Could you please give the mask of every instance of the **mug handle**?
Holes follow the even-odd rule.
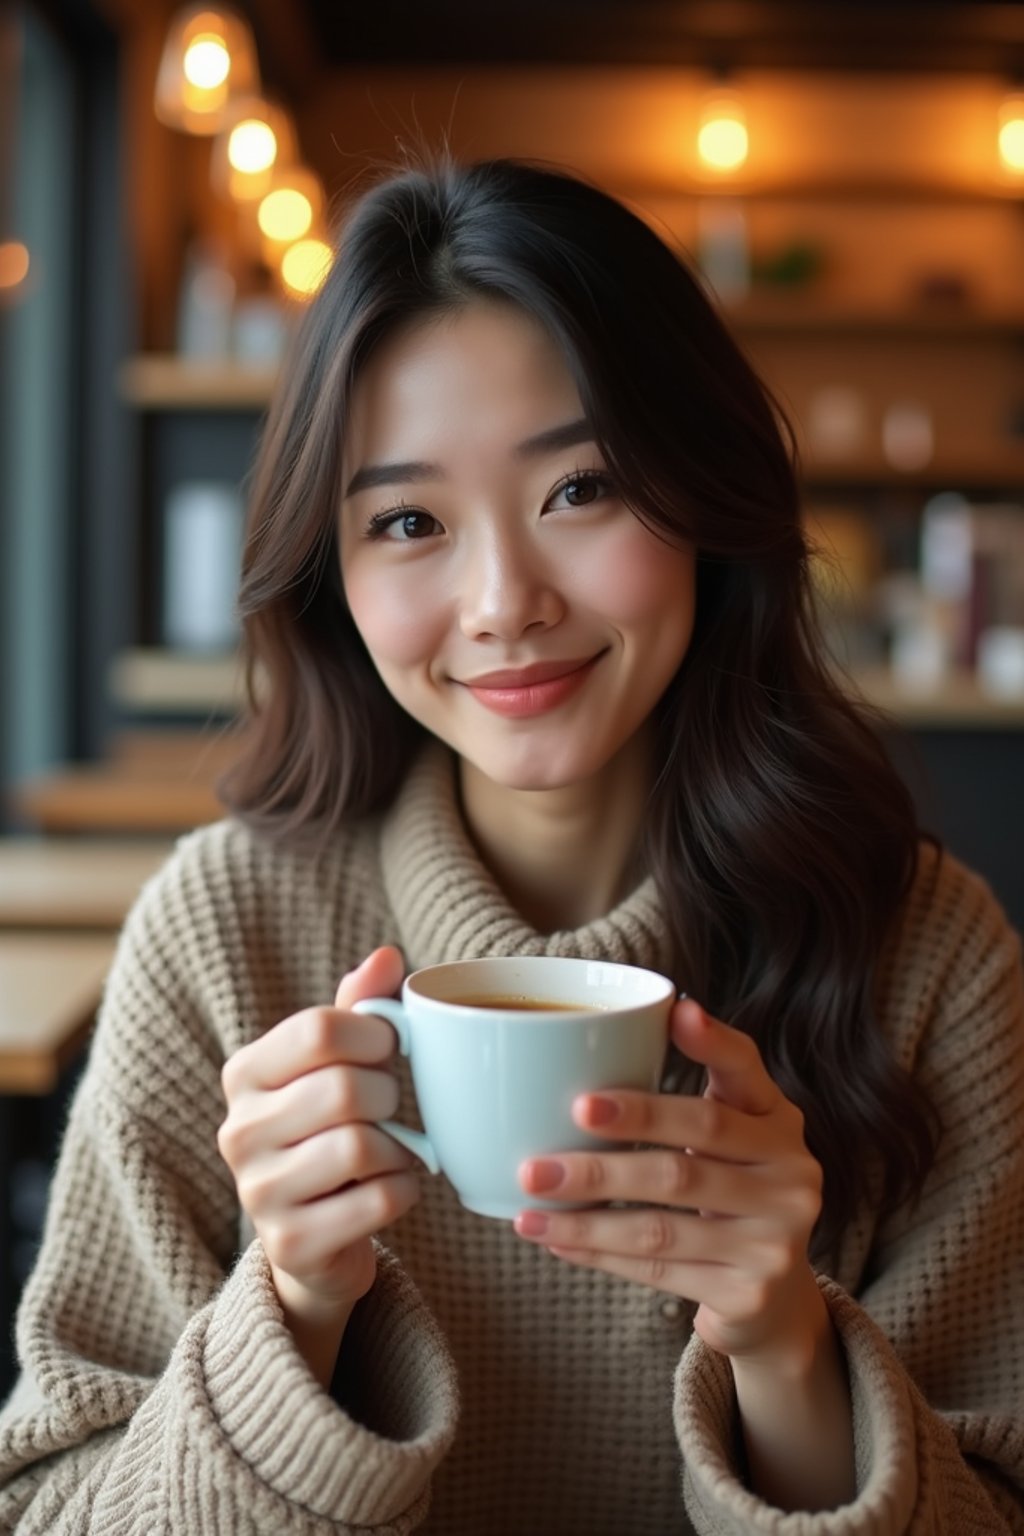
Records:
[[[408,1057],[410,1053],[410,1038],[407,1018],[402,1003],[390,998],[374,998],[357,1001],[352,1007],[353,1012],[384,1017],[394,1028],[398,1037],[401,1054]],[[419,1159],[432,1174],[438,1174],[441,1170],[437,1155],[431,1143],[425,1134],[391,1120],[377,1122],[379,1128],[398,1142]]]

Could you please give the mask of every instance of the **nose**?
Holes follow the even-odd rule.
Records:
[[[469,552],[461,576],[460,609],[460,628],[467,638],[476,640],[491,637],[506,641],[515,640],[531,629],[553,627],[565,615],[565,602],[550,572],[529,544],[512,537],[493,535],[484,538]]]

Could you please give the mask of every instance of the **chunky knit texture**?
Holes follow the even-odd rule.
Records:
[[[419,762],[391,813],[311,849],[273,848],[230,820],[188,836],[143,893],[125,926],[57,1171],[42,1251],[18,1318],[22,1378],[0,1419],[0,1530],[130,1536],[220,1536],[415,1530],[455,1536],[657,1536],[694,1529],[701,1536],[879,1536],[1024,1532],[1024,1018],[1019,945],[982,881],[930,852],[880,970],[880,1014],[898,1055],[928,1085],[946,1119],[946,1138],[920,1203],[881,1225],[866,1211],[847,1233],[834,1275],[818,1277],[848,1360],[856,1435],[857,1499],[839,1512],[785,1515],[759,1501],[742,1483],[730,1366],[692,1334],[692,1310],[638,1285],[566,1265],[498,1223],[462,1211],[443,1179],[426,1179],[418,1207],[386,1233],[377,1280],[347,1329],[331,1395],[315,1383],[285,1330],[262,1249],[247,1226],[214,1139],[224,1111],[218,1073],[227,1055],[294,1011],[332,999],[339,977],[381,942],[399,942],[411,966],[491,953],[573,953],[664,967],[667,941],[653,885],[644,884],[612,914],[576,933],[536,934],[512,910],[477,859],[458,815],[449,757],[436,751]],[[416,1117],[407,1078],[401,1116]]]

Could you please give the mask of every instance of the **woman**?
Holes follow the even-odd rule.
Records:
[[[45,1242],[18,1319],[23,1376],[2,1422],[0,1515],[28,1530],[573,1532],[759,1531],[870,1532],[1024,1531],[1024,1155],[1024,1027],[1019,946],[983,884],[918,837],[909,801],[871,730],[838,692],[816,650],[792,461],[772,403],[684,266],[636,217],[580,181],[502,162],[400,175],[368,194],[354,213],[271,412],[252,493],[241,602],[255,686],[247,752],[227,791],[233,816],[184,840],[128,919],[56,1178]],[[673,1009],[673,1066],[662,1093],[581,1097],[573,1112],[617,1149],[524,1163],[523,1191],[602,1199],[599,1208],[498,1223],[468,1213],[372,1122],[413,1108],[389,1025],[351,1012],[357,1000],[397,989],[404,969],[471,955],[544,952],[602,957],[667,969],[691,998]]]

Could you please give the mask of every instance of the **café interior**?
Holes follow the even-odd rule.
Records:
[[[515,4],[233,0],[230,7],[159,0],[22,0],[0,12],[0,1125],[0,1394],[11,1379],[11,1317],[37,1246],[55,1148],[126,911],[182,833],[222,815],[216,787],[245,727],[235,594],[248,470],[290,336],[327,273],[348,206],[382,169],[445,146],[460,160],[513,155],[571,169],[615,194],[685,255],[796,427],[804,514],[827,644],[844,682],[873,708],[927,826],[988,881],[1018,929],[1024,914],[1024,3],[816,4],[808,0],[516,0]]]

